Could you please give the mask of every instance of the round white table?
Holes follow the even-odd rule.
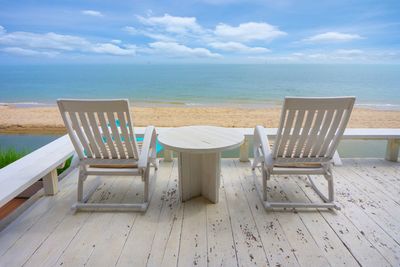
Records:
[[[233,129],[210,126],[185,126],[171,129],[158,135],[158,141],[168,149],[178,152],[178,160],[180,196],[183,201],[202,195],[214,203],[217,203],[219,199],[220,177],[220,160],[222,151],[232,149],[240,146],[244,141],[244,135]]]

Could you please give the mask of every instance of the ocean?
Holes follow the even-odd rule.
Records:
[[[0,104],[15,103],[21,105],[54,105],[57,98],[127,98],[133,103],[140,105],[183,105],[192,106],[211,105],[258,106],[262,107],[281,104],[284,96],[326,96],[353,95],[357,97],[357,105],[381,109],[400,109],[400,65],[313,65],[289,64],[227,65],[220,64],[206,65],[193,65],[189,64],[175,65],[23,65],[0,65]]]

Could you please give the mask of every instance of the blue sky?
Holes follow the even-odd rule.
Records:
[[[0,60],[2,64],[47,63],[229,63],[400,63],[400,1],[336,0],[329,1],[261,0],[252,1],[236,0],[143,1],[102,1],[98,0],[84,1],[80,0],[60,1],[0,1]]]

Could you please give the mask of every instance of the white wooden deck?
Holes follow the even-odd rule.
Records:
[[[222,184],[219,204],[211,204],[202,197],[180,204],[177,187],[177,162],[162,163],[157,175],[157,181],[149,208],[145,214],[124,212],[81,212],[73,214],[70,208],[76,197],[77,171],[73,172],[60,183],[60,191],[56,196],[43,197],[0,233],[0,266],[149,266],[255,266],[400,266],[400,164],[381,160],[344,160],[344,166],[334,168],[337,196],[342,211],[307,211],[265,212],[254,186],[250,163],[241,163],[237,160],[222,159]],[[140,182],[125,178],[103,178],[101,187],[93,197],[104,202],[128,202],[141,197]],[[292,200],[316,200],[316,196],[301,176],[271,180],[270,196],[278,200],[285,198]],[[256,172],[259,179],[260,173]]]

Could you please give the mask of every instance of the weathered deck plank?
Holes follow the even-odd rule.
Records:
[[[332,266],[358,266],[357,262],[348,250],[344,247],[342,242],[338,237],[329,224],[326,224],[322,215],[318,212],[295,212],[299,217],[312,237],[321,253],[329,263]],[[284,192],[284,193],[288,200],[295,202],[308,202],[307,196],[300,190],[295,182],[291,179],[286,179],[282,181],[278,181],[276,184],[277,190]],[[297,234],[304,235],[304,233],[300,232]],[[325,212],[334,212],[332,211],[322,211]],[[306,249],[310,249],[308,245]],[[316,254],[315,251],[312,253]],[[299,254],[301,254],[300,250]]]
[[[240,177],[241,183],[253,215],[254,219],[259,230],[260,235],[268,261],[271,266],[299,266],[299,264],[294,253],[294,250],[288,241],[288,239],[282,228],[275,212],[266,213],[261,202],[261,200],[256,192],[256,186],[253,181],[257,178],[257,173],[249,172],[246,163],[235,162],[237,166],[238,176]]]
[[[232,225],[233,236],[235,241],[235,247],[239,266],[264,266],[268,265],[268,261],[261,240],[258,229],[251,212],[250,208],[243,191],[234,162],[230,161],[228,164],[223,164],[222,172],[228,207]]]
[[[237,259],[234,241],[232,231],[232,227],[230,219],[228,207],[226,201],[226,195],[225,191],[224,180],[221,178],[220,199],[218,205],[209,204],[206,211],[207,219],[207,231],[208,253],[208,265],[213,266],[237,266]]]
[[[354,223],[347,217],[343,211],[335,212],[336,213],[331,212],[321,211],[320,213],[333,230],[360,265],[365,266],[391,266],[376,248],[374,243],[369,240]],[[310,186],[303,181],[295,181],[311,201],[320,201],[320,199]],[[346,200],[339,200],[341,207]]]
[[[342,211],[330,212],[321,210],[307,211],[266,212],[255,189],[254,176],[260,181],[260,172],[251,172],[249,163],[241,163],[237,160],[223,159],[222,164],[222,186],[220,190],[220,201],[216,206],[199,197],[184,203],[179,202],[177,163],[161,163],[152,200],[146,214],[127,212],[71,212],[70,207],[75,200],[77,173],[73,172],[60,183],[61,192],[54,197],[43,197],[0,233],[0,266],[80,266],[84,265],[91,266],[191,266],[246,266],[250,265],[267,266],[358,266],[398,266],[400,262],[400,199],[400,164],[378,160],[344,160],[344,166],[334,168],[338,204],[342,207]],[[274,179],[270,182],[269,196],[278,200],[284,199],[292,201],[321,201],[303,177],[292,176],[288,178]],[[92,198],[106,202],[128,202],[142,197],[140,183],[124,178],[103,178],[104,183]]]
[[[157,173],[157,177],[164,177],[161,179],[156,179],[155,186],[147,212],[144,214],[138,214],[132,229],[129,234],[118,259],[117,266],[142,266],[146,265],[149,257],[151,248],[156,232],[162,208],[163,208],[164,204],[163,192],[167,191],[168,183],[171,177],[171,168],[162,168]]]

